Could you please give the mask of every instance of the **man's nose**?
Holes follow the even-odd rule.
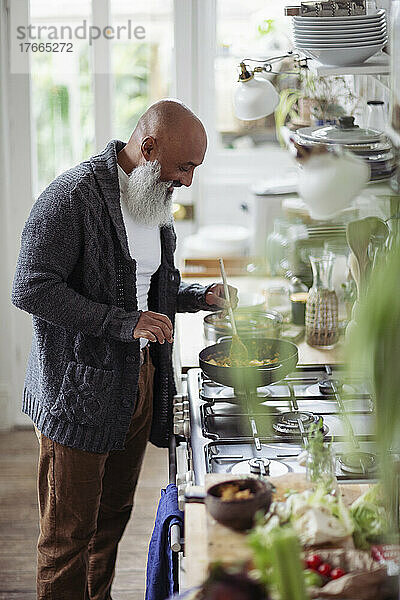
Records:
[[[180,181],[184,186],[188,187],[191,185],[193,177],[193,171],[191,171],[189,172],[184,174],[180,177]]]

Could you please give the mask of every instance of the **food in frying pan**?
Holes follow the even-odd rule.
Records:
[[[221,356],[219,355],[214,357],[208,358],[206,362],[212,365],[222,367],[229,367],[234,366],[249,367],[247,366],[256,367],[260,367],[271,366],[275,365],[279,363],[279,353],[275,353],[273,357],[262,359],[256,359],[256,358],[243,361],[239,365],[236,361],[233,365],[230,356]]]

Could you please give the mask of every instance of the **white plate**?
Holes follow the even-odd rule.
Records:
[[[372,27],[364,27],[360,28],[352,26],[350,27],[342,26],[344,27],[337,27],[333,28],[329,27],[302,27],[294,26],[292,31],[301,32],[312,33],[314,32],[319,33],[334,34],[342,32],[351,33],[358,33],[356,34],[368,33],[378,31],[386,31],[386,24],[382,23],[384,24],[378,26]]]
[[[350,49],[348,48],[324,49],[306,49],[302,52],[307,56],[320,62],[321,64],[329,66],[353,66],[363,64],[366,60],[374,55],[381,50],[382,46],[380,44],[366,47]]]
[[[361,42],[379,38],[384,40],[387,36],[386,32],[381,33],[372,34],[364,35],[356,35],[358,36],[350,35],[329,35],[329,36],[321,34],[306,34],[294,33],[294,38],[301,40],[310,40],[308,41],[316,40],[320,41],[324,40],[328,43],[333,42],[337,40],[352,40],[352,41],[356,40]]]
[[[332,17],[327,19],[321,18],[317,18],[313,19],[304,17],[293,17],[293,24],[296,26],[316,26],[337,27],[345,25],[358,27],[365,26],[373,26],[380,23],[386,22],[385,16],[381,16],[373,19],[365,20],[353,21],[347,18],[347,19],[340,20],[339,18]]]
[[[350,48],[348,49],[357,48],[362,48],[379,45],[383,48],[387,42],[387,40],[383,41],[377,41],[373,43],[369,42],[361,43],[352,43],[340,42],[335,44],[300,42],[295,42],[296,47],[302,49],[306,49],[310,48],[321,49],[328,48],[326,49],[337,48]]]
[[[311,22],[328,23],[340,23],[344,22],[353,23],[357,23],[365,21],[366,23],[384,18],[386,14],[385,10],[379,10],[376,14],[368,15],[345,16],[343,17],[314,17],[294,16],[293,21],[297,23]]]
[[[305,38],[301,38],[295,37],[294,41],[297,46],[299,44],[305,47],[308,45],[321,47],[341,46],[345,47],[350,46],[362,46],[376,44],[385,44],[387,41],[387,37],[380,37],[372,38],[365,40],[361,40],[356,42],[351,39],[343,39],[339,38],[335,40],[326,40],[326,38],[317,38],[311,39]]]

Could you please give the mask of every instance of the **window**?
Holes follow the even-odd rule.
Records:
[[[236,118],[233,111],[232,97],[240,60],[244,58],[265,58],[287,52],[290,47],[290,19],[284,17],[284,6],[288,4],[286,0],[225,0],[217,0],[216,18],[217,22],[215,66],[215,78],[216,126],[222,148],[242,147],[240,138],[247,137],[247,143],[258,145],[274,139],[274,116],[252,122],[243,122]]]
[[[58,27],[58,36],[64,26],[63,42],[72,41],[72,52],[48,52],[39,50],[39,42],[55,42],[42,34],[40,38],[32,41],[38,42],[36,50],[31,52],[31,108],[33,123],[33,191],[36,196],[59,174],[103,148],[104,142],[112,137],[127,140],[141,115],[151,103],[163,97],[171,95],[173,46],[174,40],[173,0],[148,0],[144,3],[130,0],[74,0],[55,2],[48,0],[30,0],[30,22],[33,26]],[[91,25],[111,25],[115,31],[120,26],[120,33],[112,38],[90,42],[88,30]],[[100,65],[104,56],[109,59],[110,71],[102,80],[96,92],[94,64]],[[102,94],[109,82],[111,90],[110,98]],[[93,23],[94,17],[93,7],[102,23]],[[130,34],[121,27],[126,26],[129,20],[131,24]],[[142,28],[137,38],[132,32],[137,27]],[[76,34],[76,27],[81,27],[80,38]],[[68,27],[73,30],[71,38]]]
[[[94,99],[91,74],[91,56],[87,40],[73,39],[73,52],[49,52],[37,50],[31,53],[31,100],[33,124],[34,167],[33,174],[35,195],[41,192],[58,174],[85,159],[94,152]],[[31,24],[37,26],[75,27],[80,25],[84,19],[90,21],[91,8],[89,0],[75,0],[67,2],[53,2],[49,0],[31,0],[30,5]],[[63,41],[41,36],[39,43],[68,41],[68,30]]]
[[[148,0],[144,2],[132,2],[128,0],[111,0],[111,7],[112,23],[114,27],[127,23],[128,19],[132,20],[133,26],[139,25],[145,28],[146,36],[144,41],[136,40],[132,41],[125,38],[113,41],[112,48],[113,98],[113,122],[112,126],[113,136],[126,141],[134,128],[140,116],[151,103],[163,97],[171,96],[171,83],[173,40],[173,0]]]

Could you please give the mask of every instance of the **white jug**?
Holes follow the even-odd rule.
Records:
[[[347,152],[336,153],[332,152],[324,152],[310,156],[300,168],[298,184],[298,194],[309,207],[312,218],[320,220],[330,219],[338,213],[349,206],[354,198],[360,193],[369,180],[370,174],[368,164]]]

